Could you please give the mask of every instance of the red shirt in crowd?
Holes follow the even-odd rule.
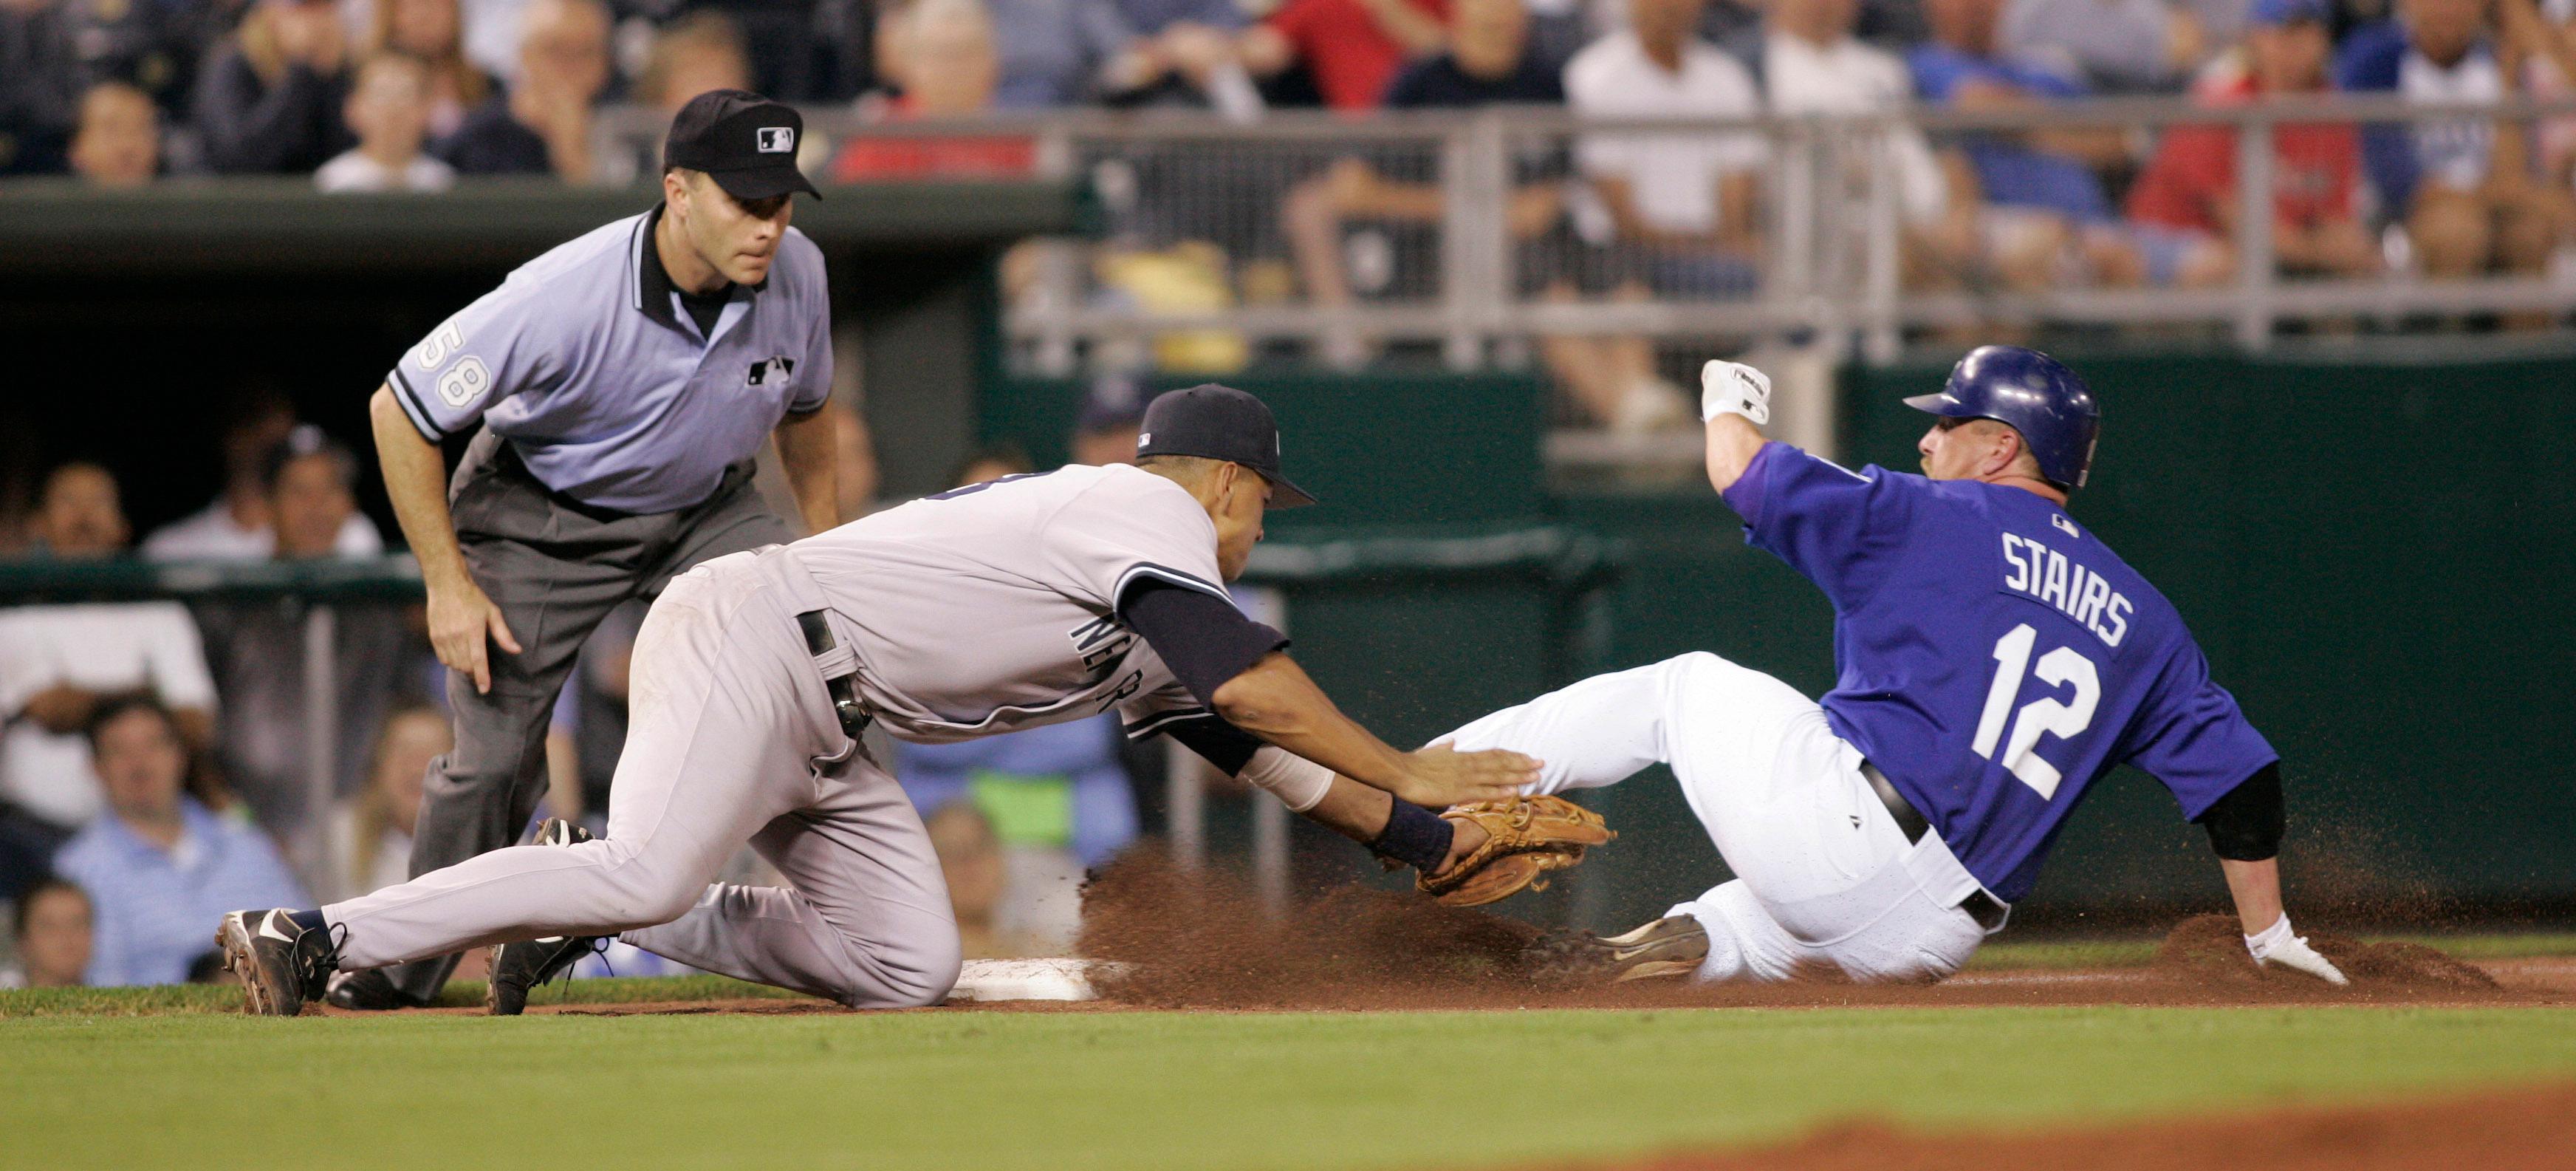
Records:
[[[1298,56],[1307,66],[1328,105],[1339,111],[1376,109],[1393,78],[1407,61],[1403,47],[1388,35],[1358,0],[1290,0],[1268,19],[1271,26],[1293,45]],[[1449,20],[1449,0],[1406,0],[1413,8],[1446,26]]]
[[[833,181],[843,183],[883,179],[963,178],[982,179],[1027,177],[1035,171],[1036,142],[1021,134],[947,137],[851,137],[836,151],[828,170]],[[899,97],[892,104],[887,121],[903,121],[913,116],[907,103]]]
[[[2177,125],[2167,129],[2155,155],[2130,192],[2126,210],[2133,221],[2218,233],[2223,229],[2212,210],[2217,201],[2235,198],[2237,143],[2233,126]],[[2359,134],[2351,124],[2279,124],[2274,131],[2275,220],[2303,225],[2351,217],[2359,166]],[[2256,98],[2253,79],[2242,75],[2198,92],[2202,104],[2220,106],[2240,104]]]

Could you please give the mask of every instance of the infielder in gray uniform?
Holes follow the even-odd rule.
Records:
[[[1238,575],[1261,533],[1264,507],[1311,500],[1281,476],[1270,411],[1248,393],[1207,385],[1162,396],[1147,412],[1137,466],[1078,467],[957,488],[783,547],[721,558],[677,578],[647,616],[635,649],[632,732],[614,778],[607,836],[498,850],[395,887],[316,910],[234,911],[217,934],[253,1012],[293,1016],[334,969],[361,970],[499,943],[492,1008],[517,1012],[529,987],[571,963],[591,938],[609,935],[691,966],[869,1007],[927,1006],[943,999],[960,971],[959,940],[940,870],[916,812],[856,737],[870,720],[901,738],[937,743],[1119,711],[1133,736],[1168,733],[1298,810],[1429,874],[1481,844],[1480,831],[1426,809],[1499,798],[1537,779],[1540,762],[1513,752],[1396,751],[1342,714],[1284,652],[1285,638],[1236,611],[1219,583]],[[781,888],[710,884],[722,862],[747,839],[791,884]]]
[[[392,369],[371,407],[387,490],[427,583],[430,637],[449,674],[456,747],[429,768],[410,868],[415,877],[516,842],[546,789],[542,744],[554,701],[589,633],[621,601],[657,595],[677,575],[712,558],[793,538],[751,485],[754,458],[773,433],[808,527],[819,532],[836,520],[831,421],[820,413],[831,388],[832,364],[823,257],[790,223],[793,193],[814,191],[793,163],[801,122],[794,110],[737,90],[698,96],[674,117],[660,207],[591,231],[536,258],[430,334]],[[330,998],[344,1008],[391,1008],[428,1003],[455,965],[446,955],[407,968],[339,981]],[[481,425],[449,485],[437,444]]]

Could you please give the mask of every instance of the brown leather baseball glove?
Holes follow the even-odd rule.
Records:
[[[1545,889],[1549,872],[1580,864],[1586,847],[1605,843],[1617,837],[1600,815],[1553,795],[1456,805],[1440,815],[1454,823],[1472,823],[1483,829],[1489,838],[1471,854],[1439,872],[1418,876],[1417,888],[1449,906],[1476,906],[1495,902],[1528,889]]]

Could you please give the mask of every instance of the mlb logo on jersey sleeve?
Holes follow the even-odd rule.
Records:
[[[775,154],[793,154],[796,142],[796,131],[794,127],[779,126],[757,128],[757,149],[760,153]]]

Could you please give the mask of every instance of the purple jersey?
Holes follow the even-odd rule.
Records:
[[[1968,869],[1999,899],[2015,901],[2027,893],[2049,846],[2090,785],[2116,763],[2132,763],[2160,779],[2193,818],[2278,756],[2209,673],[2206,661],[2169,601],[2055,504],[2029,491],[1969,481],[1937,481],[1871,466],[1855,473],[1776,441],[1765,446],[1724,498],[1747,522],[1747,541],[1778,556],[1819,586],[1836,608],[1837,687],[1820,701],[1835,732],[1859,749],[1935,827]]]

